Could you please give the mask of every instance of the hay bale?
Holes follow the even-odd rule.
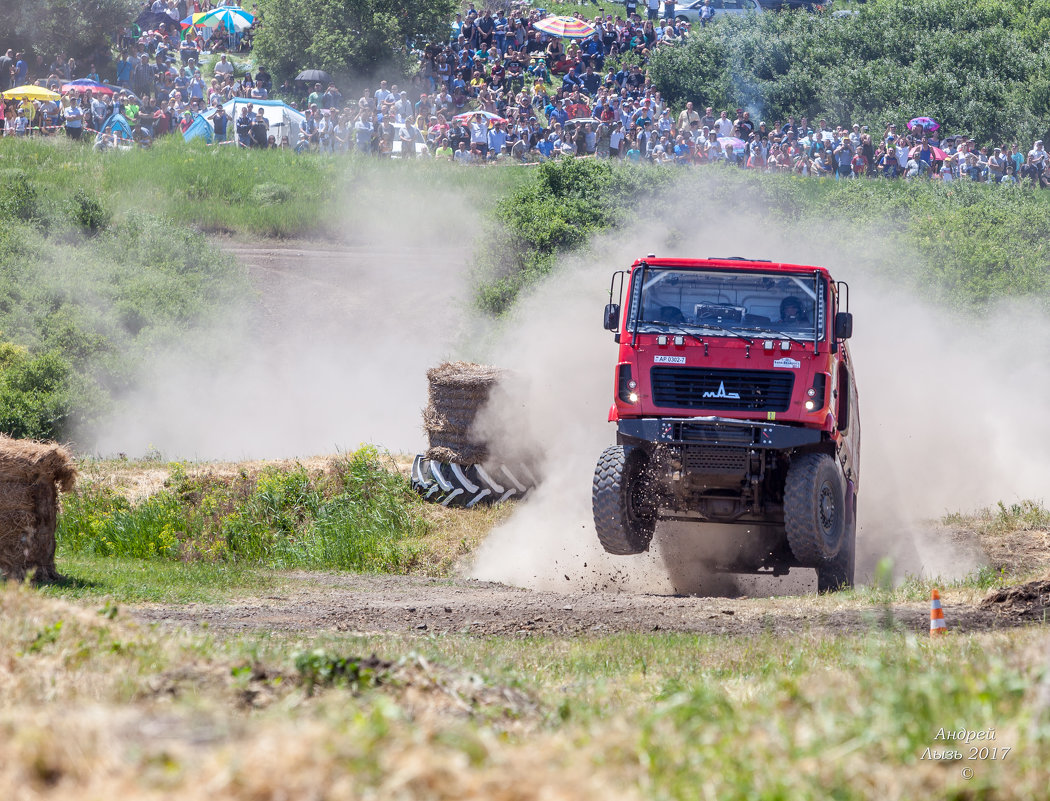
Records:
[[[63,492],[70,492],[75,485],[76,469],[71,455],[68,450],[56,444],[14,439],[0,433],[0,481],[32,484],[42,480],[57,483]]]
[[[21,581],[31,569],[37,581],[56,580],[59,576],[55,564],[55,532],[57,524],[58,488],[69,492],[75,484],[76,470],[71,454],[62,446],[15,439],[0,435],[0,576]]]
[[[428,436],[430,447],[426,454],[427,458],[439,461],[471,464],[484,462],[488,455],[486,443],[475,440],[471,434],[478,413],[488,402],[492,389],[498,385],[505,375],[505,371],[496,367],[465,362],[446,362],[428,371],[429,389],[429,402],[423,413],[424,428]]]

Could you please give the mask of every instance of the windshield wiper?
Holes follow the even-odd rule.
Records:
[[[729,334],[743,340],[749,345],[753,345],[753,340],[733,329],[722,326],[714,323],[699,322],[693,327],[712,329]],[[746,331],[751,329],[742,329]]]
[[[804,347],[808,344],[806,341],[800,340],[784,332],[773,329],[769,329],[757,327],[750,327],[740,329],[760,334],[768,334],[771,338],[786,339],[794,343]]]
[[[683,328],[678,324],[660,320],[646,320],[641,325],[656,325],[663,326],[673,332],[688,336],[706,347],[706,343],[702,337]]]

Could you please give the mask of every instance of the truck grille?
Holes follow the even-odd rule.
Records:
[[[724,426],[708,423],[673,422],[671,430],[671,439],[677,441],[688,443],[703,443],[721,445],[733,444],[747,447],[755,442],[755,431],[750,427]]]
[[[725,410],[758,411],[786,411],[790,403],[794,378],[792,373],[780,371],[720,370],[714,369],[660,366],[651,368],[651,379],[654,402],[659,407]]]
[[[714,446],[698,446],[692,445],[684,447],[683,463],[686,470],[691,473],[729,475],[746,473],[748,468],[748,451],[741,448]]]

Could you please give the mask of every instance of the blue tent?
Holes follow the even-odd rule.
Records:
[[[133,139],[133,134],[132,127],[124,116],[118,112],[114,112],[106,121],[102,127],[102,133],[112,132],[120,135],[128,139]]]
[[[279,140],[286,135],[293,145],[298,139],[300,125],[306,121],[303,114],[280,100],[267,100],[237,97],[226,102],[223,107],[230,119],[227,133],[230,140],[234,138],[235,121],[241,114],[242,109],[251,104],[256,112],[262,112],[268,121],[270,132]],[[196,116],[192,123],[183,134],[184,140],[189,141],[203,137],[210,143],[215,135],[211,119],[215,113],[215,108],[210,108]]]

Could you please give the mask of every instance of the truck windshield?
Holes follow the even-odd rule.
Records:
[[[712,336],[744,335],[756,338],[780,338],[812,342],[814,338],[823,339],[825,312],[824,282],[813,273],[784,273],[704,270],[650,267],[636,270],[632,284],[628,327],[643,333],[672,332],[675,328]]]

